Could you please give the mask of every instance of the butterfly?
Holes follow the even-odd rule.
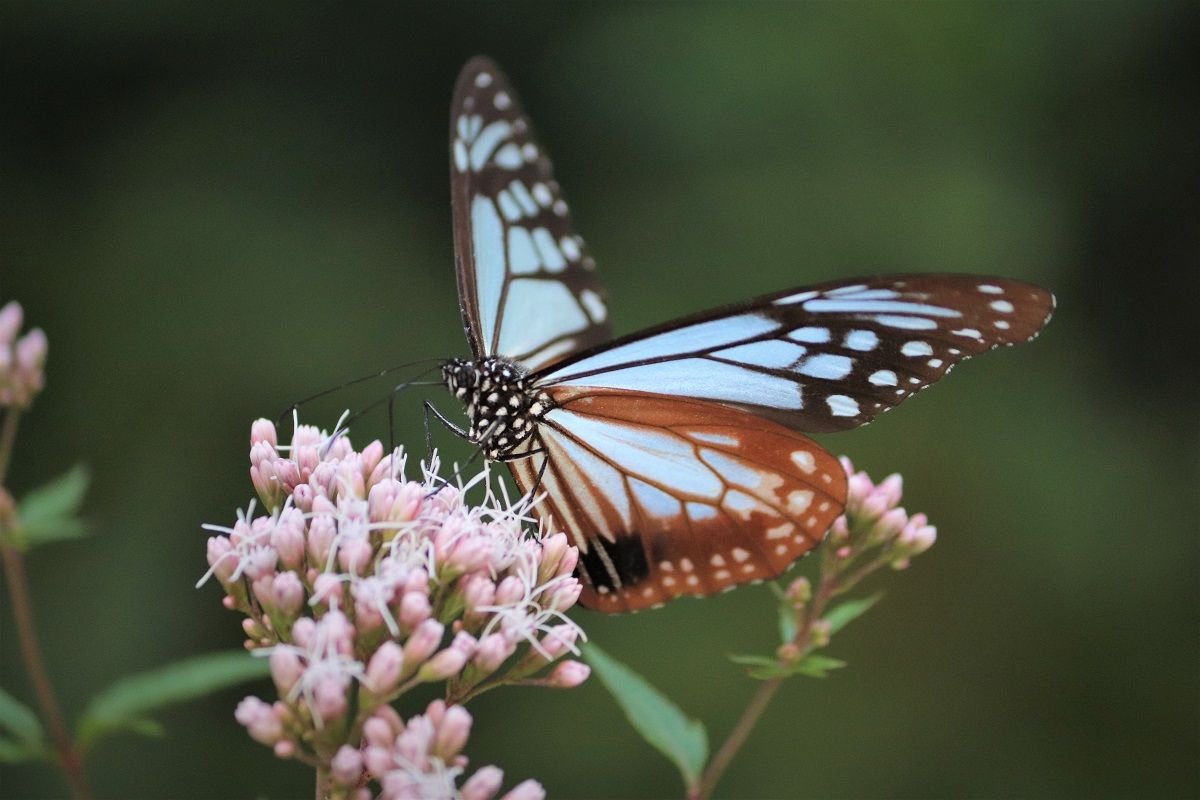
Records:
[[[450,143],[454,243],[460,305],[472,357],[443,363],[442,381],[465,405],[470,428],[455,428],[493,461],[507,463],[521,491],[546,493],[536,513],[570,535],[578,548],[583,605],[610,613],[656,606],[680,595],[708,595],[745,583],[776,577],[819,542],[846,505],[847,478],[838,460],[805,435],[858,428],[944,376],[956,363],[987,350],[1032,339],[1046,323],[1055,304],[1049,291],[1020,281],[971,275],[913,274],[838,281],[765,295],[612,340],[605,295],[587,246],[576,233],[551,165],[508,81],[491,60],[477,56],[459,75],[452,103]]]

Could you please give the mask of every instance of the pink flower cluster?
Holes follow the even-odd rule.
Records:
[[[848,475],[848,497],[845,513],[835,521],[830,531],[826,546],[837,558],[848,559],[869,548],[878,547],[878,560],[896,569],[905,569],[909,564],[911,558],[926,551],[935,543],[937,534],[936,527],[929,525],[925,514],[919,513],[910,516],[899,504],[902,497],[902,477],[898,474],[892,474],[876,485],[864,471],[856,471],[848,458],[842,457],[841,462]]]
[[[47,337],[41,329],[32,329],[23,336],[18,336],[23,323],[23,310],[18,302],[12,301],[0,308],[0,408],[27,408],[44,386],[44,367],[48,346]]]
[[[389,704],[417,685],[445,682],[447,702],[460,704],[486,690],[510,683],[573,688],[588,677],[588,666],[562,656],[577,653],[582,630],[566,616],[582,590],[573,573],[579,555],[563,533],[548,534],[531,524],[528,500],[511,501],[494,490],[486,470],[464,485],[451,485],[437,476],[436,457],[419,480],[406,480],[403,451],[387,455],[378,440],[357,451],[342,430],[331,436],[311,426],[296,425],[289,444],[280,446],[274,424],[258,419],[251,428],[250,474],[265,511],[255,514],[253,502],[232,527],[204,526],[217,534],[208,539],[209,572],[225,589],[225,606],[243,612],[247,648],[268,655],[279,701],[244,700],[236,715],[254,739],[271,746],[280,757],[296,758],[358,781],[378,780],[386,797],[444,796],[411,793],[426,780],[451,780],[463,771],[458,752],[471,720],[460,705],[437,705],[404,724]],[[460,790],[464,797],[490,798],[499,787],[499,770],[479,770]],[[380,747],[396,754],[385,770]],[[469,492],[483,495],[476,506],[464,501]],[[416,741],[429,745],[418,759]],[[512,797],[535,797],[525,788]]]
[[[380,706],[362,725],[362,747],[342,745],[331,758],[328,771],[329,794],[359,800],[428,800],[432,798],[460,798],[464,800],[492,800],[500,790],[505,774],[496,766],[482,766],[461,782],[469,762],[462,752],[470,733],[474,718],[463,707],[436,700],[429,704],[424,714],[412,716],[406,721],[389,705]],[[237,707],[236,718],[260,741],[278,740],[280,723],[272,707],[253,697],[248,697]],[[521,782],[499,800],[542,800],[546,793],[539,783],[531,779]],[[375,796],[366,785],[370,781],[377,783],[382,791]]]

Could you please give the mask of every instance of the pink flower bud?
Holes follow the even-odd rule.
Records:
[[[274,572],[279,558],[274,548],[267,546],[254,548],[240,560],[240,564],[245,575],[252,580]]]
[[[504,606],[513,604],[520,600],[524,595],[524,587],[520,579],[513,575],[509,575],[500,581],[496,589],[495,596],[495,604]]]
[[[311,482],[315,472],[321,465],[318,448],[314,446],[302,446],[292,450],[291,455],[299,470],[302,480]],[[326,481],[332,474],[332,467],[330,467],[325,481],[314,482],[313,489],[325,488],[324,495],[329,496],[328,487]]]
[[[492,633],[482,638],[479,642],[472,660],[475,667],[485,676],[495,672],[515,651],[516,645],[501,633]]]
[[[542,639],[540,643],[545,652],[549,656],[549,660],[553,660],[568,652],[573,652],[579,631],[575,626],[563,624],[552,627]]]
[[[451,642],[450,647],[463,653],[469,658],[473,656],[478,646],[478,641],[476,637],[465,631],[460,630],[455,635]]]
[[[317,576],[313,586],[313,597],[315,601],[327,605],[331,605],[342,600],[343,596],[343,590],[341,578],[331,573],[322,573]]]
[[[503,780],[503,771],[495,766],[483,766],[462,784],[461,793],[462,800],[491,800],[501,787]]]
[[[871,541],[882,542],[898,537],[909,522],[908,516],[903,508],[893,508],[881,516],[871,528]]]
[[[352,653],[355,634],[355,629],[342,612],[337,610],[331,610],[324,615],[318,623],[326,637],[326,641],[332,644],[339,654],[348,655]]]
[[[347,708],[346,687],[344,680],[331,675],[322,678],[317,682],[313,691],[314,705],[314,712],[322,721],[326,723],[337,718],[343,714]]]
[[[332,544],[337,534],[336,523],[332,517],[324,515],[317,515],[310,520],[308,536],[308,550],[310,563],[321,569],[328,561]],[[316,498],[313,504],[314,514],[317,514],[318,500],[323,498]]]
[[[292,650],[278,646],[270,654],[270,667],[271,675],[280,696],[286,696],[293,688],[303,674],[304,668],[300,658]]]
[[[545,685],[554,688],[574,688],[585,682],[590,675],[591,670],[589,666],[581,662],[573,660],[565,660],[557,665],[545,679]]]
[[[559,563],[569,548],[569,542],[565,533],[557,533],[542,540],[540,544],[540,554],[538,578],[538,583],[544,583],[557,574]]]
[[[461,706],[455,705],[446,708],[438,727],[433,753],[448,762],[460,753],[469,736],[473,721],[471,715]]]
[[[886,503],[889,508],[894,507],[900,502],[903,492],[903,479],[901,475],[897,473],[893,473],[884,479],[881,483],[876,486],[876,493],[884,497]]]
[[[348,745],[344,745],[338,749],[330,764],[332,777],[336,783],[348,786],[356,784],[362,775],[363,763],[362,754],[356,749]]]
[[[235,719],[241,724],[246,727],[251,737],[262,744],[272,745],[283,736],[283,727],[281,721],[274,713],[271,706],[256,697],[248,696],[241,701],[235,711]]]
[[[451,548],[444,563],[451,572],[458,574],[470,572],[480,568],[486,565],[491,554],[492,548],[490,541],[484,536],[469,536],[461,539]]]
[[[302,512],[294,508],[287,508],[282,511],[275,527],[271,532],[270,541],[272,546],[276,549],[281,563],[288,569],[298,569],[303,564],[306,544],[305,535],[305,524]]]
[[[861,500],[858,511],[859,516],[868,519],[876,519],[889,509],[887,498],[883,495],[874,490]]]
[[[531,778],[519,784],[503,796],[500,800],[544,800],[546,793],[541,784]]]
[[[264,442],[270,445],[272,449],[276,448],[278,443],[275,425],[270,420],[263,418],[259,418],[252,423],[251,432],[251,442],[252,446],[260,442]]]
[[[446,648],[436,654],[423,665],[419,672],[420,679],[425,682],[445,680],[460,673],[467,662],[469,656],[461,650],[450,648]]]
[[[361,463],[362,477],[367,480],[378,465],[383,457],[384,451],[382,443],[378,440],[374,440],[361,450]]]
[[[23,309],[18,301],[10,301],[0,309],[0,347],[6,346],[14,340],[23,323]]]
[[[812,596],[812,590],[810,581],[805,577],[799,577],[792,581],[787,588],[786,593],[787,598],[794,604],[803,604],[809,602]]]
[[[563,580],[553,587],[545,599],[544,604],[546,608],[558,611],[564,611],[574,606],[579,599],[582,589],[582,585],[574,576]]]
[[[395,763],[391,751],[391,740],[385,745],[371,745],[365,748],[363,755],[364,766],[372,776],[379,778],[395,767]]]
[[[276,575],[272,588],[272,597],[273,603],[280,613],[288,617],[293,617],[297,615],[302,607],[304,599],[304,587],[298,576],[293,572],[284,572]]]
[[[40,370],[45,362],[48,349],[48,342],[45,333],[39,328],[34,328],[28,332],[15,343],[15,359],[18,368],[28,374]]]
[[[310,649],[316,632],[316,621],[309,617],[301,617],[293,624],[292,631],[292,640],[299,646],[305,649]]]
[[[413,632],[408,639],[404,647],[404,661],[410,668],[420,664],[430,657],[440,646],[444,631],[443,625],[433,619],[425,619]]]
[[[419,592],[406,592],[402,598],[399,609],[399,621],[405,628],[414,629],[429,618],[432,612],[428,596]]]
[[[309,513],[312,509],[312,504],[315,496],[311,487],[306,484],[301,483],[292,490],[292,495],[293,505],[299,510],[304,513]]]
[[[410,593],[419,593],[429,596],[429,581],[428,576],[425,570],[420,568],[410,570],[405,578],[401,593],[405,594]]]
[[[213,536],[208,539],[206,556],[209,564],[213,569],[213,573],[221,583],[225,584],[231,580],[233,573],[237,566],[237,560],[232,551],[232,545],[229,538],[224,536]]]
[[[294,756],[296,749],[295,743],[290,740],[282,739],[275,743],[273,747],[273,751],[278,758],[285,760]]]
[[[386,695],[395,689],[401,676],[404,663],[403,650],[400,645],[393,641],[385,641],[372,656],[368,664],[366,673],[367,683],[372,692],[378,695]]]
[[[369,542],[364,539],[351,539],[343,541],[338,550],[338,561],[343,570],[351,574],[358,575],[364,574],[370,569],[371,561],[375,553]]]
[[[493,603],[495,595],[495,584],[485,573],[474,573],[461,577],[457,587],[462,594],[465,605],[468,612],[474,612],[477,607],[489,605]]]

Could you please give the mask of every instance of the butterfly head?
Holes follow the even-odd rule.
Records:
[[[503,358],[489,357],[478,362],[462,359],[452,359],[442,364],[443,379],[450,392],[464,403],[470,420],[469,437],[471,441],[482,446],[487,457],[494,459],[512,452],[533,433],[537,420],[553,407],[553,402],[545,392],[537,390],[527,372],[520,366]]]

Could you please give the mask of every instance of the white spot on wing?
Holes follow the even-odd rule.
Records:
[[[853,361],[848,357],[842,355],[828,354],[818,354],[806,359],[797,371],[801,374],[825,380],[840,380],[846,377],[852,369]]]
[[[811,452],[803,450],[796,450],[791,453],[790,458],[800,470],[806,474],[812,474],[815,469],[815,459]]]
[[[832,415],[836,417],[844,416],[848,417],[857,416],[860,412],[859,405],[855,399],[845,395],[835,394],[827,397],[826,402]]]
[[[475,85],[480,88],[485,88],[492,83],[492,76],[486,72],[481,72],[475,76]]]
[[[916,330],[932,330],[938,327],[936,321],[925,317],[911,316],[879,315],[874,317],[874,321],[884,326],[901,329]]]
[[[521,157],[518,147],[513,143],[509,142],[500,148],[497,152],[495,158],[495,162],[503,168],[510,170],[514,170],[522,166],[524,162]]]
[[[872,385],[881,386],[895,386],[897,383],[897,377],[896,373],[890,370],[878,370],[870,375],[868,380]]]
[[[905,343],[901,348],[901,353],[906,356],[912,357],[933,355],[933,350],[927,341],[914,340]]]
[[[769,339],[715,351],[714,356],[742,363],[772,368],[786,368],[791,366],[807,353],[806,348],[790,342],[773,339]]]
[[[874,331],[866,330],[852,330],[844,337],[844,345],[848,348],[859,351],[868,352],[874,349],[878,344],[879,340],[877,335]]]
[[[791,331],[787,334],[788,338],[799,342],[817,344],[822,343],[826,343],[830,341],[830,332],[828,328],[811,326],[796,329]]]
[[[606,317],[606,307],[598,294],[591,289],[584,289],[580,295],[580,299],[584,306],[588,314],[595,323],[602,323]]]
[[[478,172],[485,164],[498,144],[510,135],[512,126],[506,121],[501,120],[493,122],[483,129],[471,144],[469,157],[472,170]]]
[[[538,271],[541,265],[532,239],[529,233],[524,227],[514,226],[508,229],[508,245],[509,267],[513,275],[529,274]]]
[[[977,287],[980,292],[988,294],[1003,294],[1003,288],[994,285],[982,284]]]
[[[533,239],[541,256],[542,261],[550,272],[560,272],[567,266],[562,254],[549,231],[545,228],[538,227],[533,232]]]
[[[1003,313],[1010,313],[1015,309],[1011,302],[1004,300],[995,300],[988,305],[994,310]]]

